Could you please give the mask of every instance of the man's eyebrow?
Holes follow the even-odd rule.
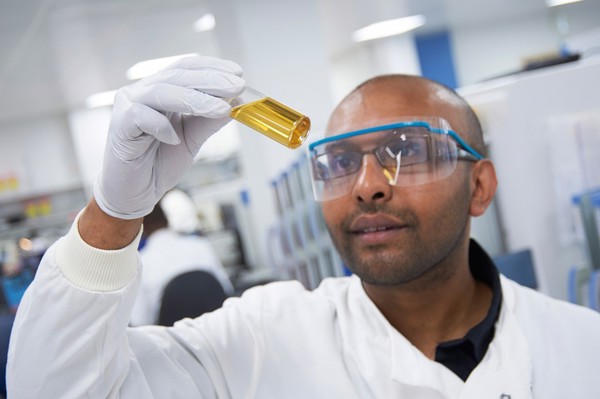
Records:
[[[335,142],[327,143],[325,147],[326,152],[327,151],[338,150],[357,150],[358,146],[352,142],[350,141],[344,140],[341,142]]]

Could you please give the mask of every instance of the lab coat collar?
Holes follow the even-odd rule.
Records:
[[[515,300],[511,285],[501,276],[503,299],[494,337],[483,359],[465,382],[444,366],[428,358],[413,345],[388,322],[366,293],[359,278],[353,275],[349,292],[349,305],[353,312],[359,312],[354,319],[363,325],[355,327],[352,331],[357,331],[356,335],[344,344],[354,346],[351,350],[356,353],[358,347],[366,347],[365,354],[357,353],[365,371],[370,368],[382,372],[381,366],[386,365],[391,380],[401,384],[433,389],[446,397],[461,398],[531,398],[532,374],[532,360],[528,345],[513,312]],[[371,364],[379,358],[374,353],[384,354],[379,364]]]
[[[532,358],[530,348],[514,313],[515,303],[515,296],[511,284],[504,276],[500,276],[503,295],[503,300],[498,320],[496,324],[496,333],[482,361],[473,371],[471,375],[467,380],[461,396],[471,398],[484,397],[508,399],[513,398],[532,398],[533,375]],[[471,380],[477,383],[470,384]]]
[[[444,397],[444,393],[452,397],[457,397],[463,385],[463,381],[451,371],[441,364],[429,359],[393,327],[370,299],[366,293],[359,278],[353,275],[349,291],[350,307],[354,312],[361,312],[353,318],[363,325],[356,325],[351,331],[360,331],[361,336],[357,336],[345,345],[347,345],[354,341],[362,342],[351,349],[354,353],[361,347],[367,347],[364,354],[358,354],[364,370],[368,369],[370,363],[379,358],[379,362],[370,366],[373,371],[377,370],[381,373],[387,373],[390,380],[397,383],[399,391],[416,392],[410,387],[426,388],[431,391],[432,397]],[[401,388],[402,385],[407,386],[406,390]]]

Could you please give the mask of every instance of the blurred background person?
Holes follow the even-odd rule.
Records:
[[[8,240],[0,241],[0,399],[6,398],[6,381],[5,377],[9,340],[16,312],[25,291],[32,281],[40,261],[46,248],[42,239],[36,238],[36,234],[32,233],[31,238],[22,238],[18,240]]]
[[[162,313],[177,311],[179,316],[193,317],[221,305],[223,300],[234,293],[233,286],[217,253],[207,238],[202,235],[200,222],[195,205],[188,195],[179,190],[172,190],[165,195],[150,214],[145,218],[143,235],[140,247],[140,256],[143,263],[141,286],[134,306],[130,324],[134,326],[157,324],[172,324],[160,320],[161,308],[166,290],[177,297],[171,300]],[[208,272],[214,278],[207,282],[207,273],[189,273],[196,271]],[[177,318],[166,315],[169,320]],[[178,277],[178,282],[173,280]]]

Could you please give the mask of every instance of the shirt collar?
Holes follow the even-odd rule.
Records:
[[[472,341],[474,345],[476,355],[478,359],[483,358],[489,344],[493,338],[494,332],[494,326],[498,318],[500,311],[500,307],[502,300],[502,292],[500,283],[499,272],[491,259],[485,251],[473,240],[471,240],[469,251],[469,264],[471,272],[476,280],[480,281],[492,288],[492,299],[489,311],[484,319],[467,333],[466,338]]]
[[[486,316],[482,321],[469,330],[463,338],[441,343],[437,347],[435,360],[445,365],[458,375],[464,380],[483,358],[494,335],[496,322],[500,312],[500,305],[502,301],[502,294],[499,273],[493,262],[486,252],[472,239],[469,248],[469,264],[470,270],[475,279],[489,286],[492,290],[492,298],[490,307]]]

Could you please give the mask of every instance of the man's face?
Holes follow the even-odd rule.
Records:
[[[339,198],[322,203],[323,214],[331,236],[345,264],[366,283],[377,285],[395,285],[409,282],[434,270],[437,265],[452,258],[454,250],[468,237],[470,193],[467,162],[459,162],[455,171],[449,177],[422,185],[403,187],[389,185],[374,156],[368,155],[363,158],[356,182],[350,193]],[[461,125],[453,106],[441,102],[436,93],[428,93],[424,86],[418,96],[401,97],[397,88],[380,87],[365,88],[348,99],[338,108],[330,121],[328,130],[335,134],[388,123],[403,116],[439,116],[445,118],[459,134]],[[365,150],[372,146],[365,137],[364,142],[356,141]]]

